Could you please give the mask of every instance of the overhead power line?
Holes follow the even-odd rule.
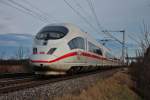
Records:
[[[115,40],[118,41],[119,43],[122,44],[122,42],[106,30],[103,29],[103,27],[101,25],[99,21],[98,17],[97,18],[96,12],[94,7],[94,3],[92,2],[92,0],[87,0],[89,6],[89,5],[94,17],[95,17],[95,21],[97,23],[97,25],[101,29],[104,34],[114,39]],[[103,30],[104,30],[104,31]]]
[[[31,3],[27,0],[21,0],[24,2],[29,5],[29,6],[33,8],[37,11],[43,16],[48,19],[51,17],[55,18],[53,17],[55,16],[50,15],[47,13],[43,11]],[[53,20],[56,21],[58,20]]]
[[[79,4],[77,0],[73,0],[75,3],[80,9],[81,11],[82,9],[82,11],[86,16],[90,14],[84,9],[80,3]]]
[[[68,1],[64,0],[64,1],[76,14],[81,18],[93,29],[94,29],[94,31],[98,30],[85,18],[87,17],[85,17],[78,11],[74,8],[73,7]],[[118,39],[112,35],[106,30],[104,31],[102,31],[104,34],[109,36],[120,43],[121,44],[123,43]],[[96,32],[100,33],[102,32],[99,30]]]
[[[85,17],[78,11],[67,1],[65,0],[64,1],[67,5],[68,6],[81,18],[83,20],[93,29],[94,29],[94,31],[98,30],[85,18],[87,17]]]
[[[48,21],[47,18],[44,17],[38,13],[28,8],[17,2],[13,0],[8,0],[9,2],[15,5],[16,5],[21,8],[31,13],[35,14],[35,15],[43,20],[45,20],[47,22]]]
[[[16,9],[21,12],[29,15],[45,23],[49,22],[48,21],[47,18],[43,17],[44,16],[30,9],[19,3],[12,0],[9,0],[5,1],[7,0],[2,0],[1,3],[6,4],[4,5],[9,6]]]
[[[19,8],[15,6],[10,3],[7,2],[3,0],[3,1],[0,2],[1,3],[2,3],[7,6],[11,7],[21,12],[29,15],[32,16],[32,17],[37,19],[45,23],[46,21],[38,17],[32,13],[29,12]]]
[[[141,44],[139,41],[132,36],[128,34],[128,37],[134,41],[138,44]]]
[[[92,1],[93,0],[86,0],[90,8],[92,13],[93,13],[93,15],[95,18],[95,22],[97,23],[98,27],[99,28],[103,30],[98,18],[95,10],[94,5]]]

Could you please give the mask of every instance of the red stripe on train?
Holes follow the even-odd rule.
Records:
[[[104,60],[108,60],[107,59],[101,56],[97,56],[86,52],[82,52],[81,55],[84,56],[85,56],[98,59]]]
[[[51,63],[64,59],[69,57],[78,55],[78,54],[77,52],[73,52],[66,54],[62,56],[50,61],[38,60],[31,60],[31,62],[36,63]],[[114,62],[112,60],[108,60],[108,59],[101,56],[97,56],[89,53],[83,52],[80,53],[82,54],[79,54],[80,55],[93,58],[98,59],[111,61]]]
[[[67,54],[66,54],[53,60],[49,61],[37,60],[31,60],[31,62],[42,63],[52,63],[60,60],[66,58],[77,55],[77,52],[72,52]]]

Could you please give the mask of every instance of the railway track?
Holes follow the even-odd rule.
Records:
[[[5,86],[9,86],[9,85],[22,83],[27,82],[34,80],[35,80],[34,77],[35,76],[28,76],[30,77],[26,77],[22,78],[24,77],[20,78],[10,78],[0,79],[0,88]]]
[[[41,85],[57,82],[67,80],[76,78],[81,77],[85,77],[92,74],[100,73],[104,76],[102,77],[108,77],[110,76],[117,71],[121,70],[120,69],[119,67],[118,69],[102,70],[91,71],[89,72],[76,74],[71,76],[62,76],[52,77],[41,79],[43,78],[37,78],[37,76],[34,76],[23,78],[11,80],[12,79],[8,80],[5,80],[1,81],[0,79],[0,94],[2,94],[11,92],[25,89],[30,88],[36,87]]]
[[[0,73],[0,81],[4,79],[5,81],[5,79],[18,78],[28,77],[34,75],[33,73]]]

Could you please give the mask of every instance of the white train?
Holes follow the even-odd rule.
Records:
[[[56,75],[60,74],[73,73],[91,70],[99,68],[99,66],[110,65],[112,66],[120,64],[120,61],[115,59],[114,58],[110,53],[109,50],[99,43],[88,34],[87,33],[80,30],[80,29],[73,25],[68,23],[64,23],[60,24],[53,24],[46,26],[39,31],[34,40],[33,49],[33,53],[31,57],[31,63],[34,67],[35,72],[36,74],[45,75]]]

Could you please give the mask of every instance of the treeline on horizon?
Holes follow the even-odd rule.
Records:
[[[21,59],[19,60],[15,59],[12,59],[8,60],[0,60],[0,65],[27,65],[31,62],[30,61],[29,59]]]

